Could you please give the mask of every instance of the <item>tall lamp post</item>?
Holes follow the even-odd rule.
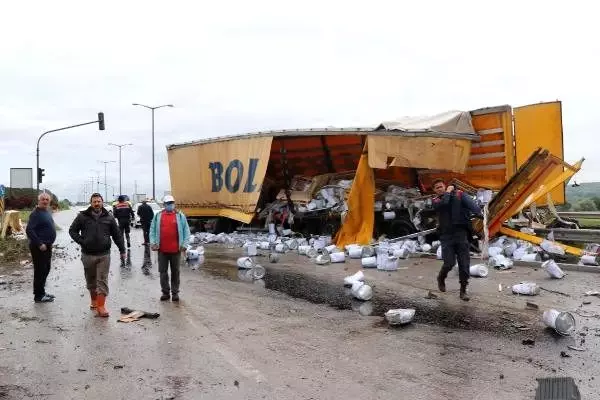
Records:
[[[60,131],[82,126],[98,123],[99,127],[101,131],[105,130],[105,126],[104,113],[99,111],[98,115],[98,119],[94,121],[73,125],[65,127],[44,132],[37,140],[36,151],[36,166],[37,180],[36,189],[39,193],[39,185],[42,181],[42,177],[44,176],[44,170],[39,168],[39,158],[40,150],[39,145],[42,138],[49,133]]]
[[[162,105],[153,107],[137,103],[132,103],[133,106],[139,106],[144,107],[151,110],[152,116],[152,193],[153,199],[156,199],[155,190],[155,138],[154,125],[155,127],[154,118],[154,110],[165,107],[175,107],[171,104]]]
[[[129,143],[125,144],[119,144],[109,143],[108,145],[114,146],[119,148],[119,195],[122,195],[122,148],[126,146],[130,146],[134,144]]]
[[[105,201],[108,202],[107,193],[107,164],[109,163],[113,163],[116,161],[111,161],[99,160],[99,162],[104,164],[104,178],[105,196]]]

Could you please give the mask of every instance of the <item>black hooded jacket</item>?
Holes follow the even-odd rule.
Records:
[[[437,213],[438,217],[438,231],[441,237],[452,235],[456,230],[465,230],[470,233],[472,227],[471,222],[471,216],[482,217],[481,210],[475,201],[471,199],[468,195],[459,190],[455,190],[450,193],[446,193],[433,199],[433,206]]]
[[[125,253],[124,241],[119,229],[113,216],[104,208],[102,208],[99,216],[95,216],[92,207],[79,213],[71,225],[69,230],[69,234],[73,240],[81,246],[82,253],[90,255],[104,255],[110,253],[111,245],[111,237],[119,249],[121,254]]]

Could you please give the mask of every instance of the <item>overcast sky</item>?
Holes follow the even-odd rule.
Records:
[[[169,188],[165,145],[189,140],[268,129],[369,125],[403,116],[433,114],[451,109],[467,110],[504,104],[516,106],[543,101],[562,100],[566,161],[587,157],[578,181],[600,181],[600,161],[596,135],[599,125],[600,32],[595,11],[564,1],[491,2],[317,1],[288,2],[284,1],[97,1],[56,1],[4,2],[0,16],[0,183],[9,184],[9,167],[35,167],[35,142],[43,131],[94,120],[98,111],[105,112],[107,130],[100,133],[95,125],[50,134],[41,141],[41,166],[47,170],[44,184],[62,198],[81,199],[83,184],[99,170],[103,181],[104,167],[98,160],[118,160],[118,149],[107,146],[109,142],[135,144],[123,150],[123,189],[132,194],[136,180],[139,192],[151,193],[151,111],[130,105],[135,102],[151,105],[173,103],[176,107],[156,110],[157,197]],[[118,188],[118,164],[108,164],[108,183]]]

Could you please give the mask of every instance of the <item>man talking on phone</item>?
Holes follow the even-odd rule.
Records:
[[[459,267],[460,299],[466,301],[470,299],[467,293],[467,287],[470,274],[470,250],[469,237],[471,233],[471,215],[482,217],[480,209],[474,200],[460,190],[456,190],[452,185],[447,186],[443,180],[438,179],[433,182],[433,189],[436,195],[433,201],[433,206],[437,213],[438,219],[438,230],[440,237],[442,252],[443,264],[437,278],[438,287],[441,292],[446,292],[445,280],[448,274],[457,262]]]

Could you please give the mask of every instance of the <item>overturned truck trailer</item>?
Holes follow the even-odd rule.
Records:
[[[438,177],[448,179],[457,178],[472,186],[497,190],[503,187],[534,150],[542,146],[561,159],[563,155],[561,109],[560,101],[513,108],[509,106],[490,107],[467,112],[452,111],[429,117],[407,117],[369,127],[268,131],[235,136],[220,137],[167,146],[172,193],[193,226],[200,230],[231,231],[243,225],[265,228],[270,223],[307,234],[336,233],[347,213],[349,190],[360,191],[364,185],[365,173],[360,173],[360,182],[355,174],[362,160],[368,179],[375,188],[364,188],[365,201],[373,203],[374,235],[385,234],[391,237],[404,235],[422,229],[436,225],[428,208],[431,182]],[[551,192],[554,204],[564,204],[564,184]]]

